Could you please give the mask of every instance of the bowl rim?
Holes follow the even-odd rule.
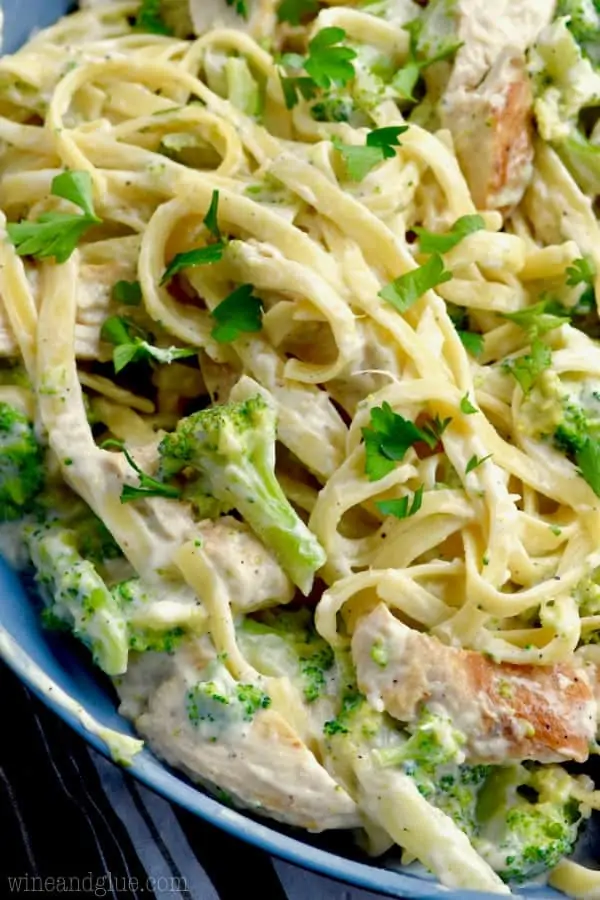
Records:
[[[145,742],[143,750],[134,756],[130,764],[121,768],[168,801],[173,802],[218,828],[274,856],[341,882],[385,895],[412,900],[435,900],[442,897],[446,900],[491,900],[499,895],[472,891],[454,891],[416,873],[407,873],[354,860],[304,842],[300,839],[280,832],[276,821],[266,819],[264,824],[222,803],[205,792],[201,786],[188,781],[154,754]],[[115,762],[108,744],[101,736],[90,731],[76,714],[62,703],[58,695],[62,692],[69,694],[69,688],[59,685],[45,670],[43,663],[35,660],[22,648],[10,627],[9,621],[2,621],[2,607],[0,603],[0,638],[4,631],[19,653],[6,652],[0,640],[0,658],[41,701],[56,714],[78,735],[110,761]],[[0,557],[0,597],[11,595],[31,609],[31,601],[18,576]],[[64,667],[42,632],[36,638],[44,643],[67,679],[74,677]],[[104,727],[114,730],[114,725],[106,726],[97,712],[89,709],[80,701],[75,701]],[[121,716],[124,734],[136,734],[128,720]],[[48,682],[49,690],[44,690],[36,680],[35,673],[41,673]],[[90,663],[88,670],[93,679],[97,671]],[[58,689],[52,693],[51,685]]]
[[[201,786],[186,782],[181,775],[171,770],[145,745],[144,751],[133,758],[131,764],[122,768],[169,802],[173,802],[218,828],[269,854],[342,883],[406,900],[492,900],[500,895],[464,890],[454,891],[414,873],[410,874],[353,860],[305,843],[300,839],[281,833],[275,820],[266,820],[264,824],[248,817],[244,813],[226,806],[203,791]],[[49,692],[42,689],[31,675],[33,669],[39,670],[51,683],[56,684],[38,663],[20,646],[8,627],[4,625],[0,614],[0,633],[7,632],[20,651],[17,656],[0,651],[0,658],[41,701],[56,714],[76,733],[106,758],[114,762],[107,744],[102,738],[86,729],[78,717]],[[43,18],[42,27],[46,27],[74,6],[74,0],[35,0],[35,9],[29,11],[34,19]],[[21,7],[17,11],[8,0],[4,0],[5,24],[19,29],[19,36],[15,39],[8,30],[0,55],[17,50],[26,29]],[[5,564],[0,555],[0,585],[7,591],[23,594],[23,602],[31,603],[19,581]],[[514,900],[529,898],[543,900],[550,895],[512,893]],[[157,766],[150,767],[146,764],[149,754]]]

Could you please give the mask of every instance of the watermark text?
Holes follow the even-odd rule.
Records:
[[[149,877],[145,879],[130,876],[96,875],[91,872],[83,876],[38,876],[27,874],[6,877],[10,894],[31,893],[39,893],[88,895],[99,898],[127,892],[150,893],[158,892],[167,893],[185,892],[188,888],[187,879],[183,877],[169,876]]]

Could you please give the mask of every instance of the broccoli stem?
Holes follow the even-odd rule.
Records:
[[[52,612],[71,627],[74,633],[91,651],[97,665],[109,675],[117,675],[126,672],[128,655],[128,633],[126,621],[117,602],[92,564],[81,557],[76,548],[75,533],[58,526],[43,526],[26,529],[26,538],[32,561],[37,571],[37,579],[48,599],[52,601]]]
[[[176,432],[165,437],[160,446],[162,471],[173,473],[187,466],[197,470],[201,475],[203,487],[227,509],[235,508],[263,542],[273,550],[281,566],[305,595],[310,592],[315,571],[325,563],[325,554],[316,538],[298,516],[284,494],[275,476],[275,415],[262,397],[256,396],[240,403],[233,403],[200,411],[179,422]]]
[[[42,488],[44,479],[43,460],[43,452],[36,439],[33,427],[24,414],[9,404],[0,401],[0,522],[17,521],[28,513]]]
[[[226,465],[227,486],[219,496],[220,500],[226,500],[234,506],[263,542],[272,548],[279,561],[292,580],[304,593],[308,593],[312,585],[314,571],[323,562],[316,539],[293,510],[274,474],[258,460],[256,465]]]

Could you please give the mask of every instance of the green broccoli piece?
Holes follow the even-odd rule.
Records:
[[[197,728],[202,737],[214,742],[220,738],[222,733],[233,727],[243,725],[252,722],[255,716],[260,710],[268,708],[271,704],[271,699],[258,685],[236,682],[221,661],[217,659],[208,665],[202,674],[207,677],[199,681],[188,690],[185,697],[185,707],[189,722]]]
[[[268,708],[271,704],[271,700],[269,696],[263,692],[260,688],[255,685],[242,683],[237,685],[235,695],[236,699],[241,705],[243,709],[243,717],[245,721],[251,721],[259,710]]]
[[[557,807],[551,804],[542,804],[535,806],[524,801],[519,807],[511,809],[506,816],[506,836],[502,847],[506,853],[505,868],[498,873],[504,880],[519,882],[528,880],[554,867],[564,857],[572,852],[577,838],[578,826],[581,819],[576,801],[572,801],[563,807]]]
[[[597,5],[595,11],[590,2],[575,2],[571,0],[558,7],[569,14],[557,19],[541,32],[536,44],[529,53],[529,68],[535,95],[534,110],[539,131],[543,139],[551,143],[583,190],[593,195],[600,193],[600,162],[594,145],[588,138],[588,131],[597,116],[597,111],[600,106],[600,73],[595,68],[599,60],[590,61],[590,57],[600,54]]]
[[[476,848],[504,880],[519,883],[537,877],[553,867],[573,850],[582,818],[578,802],[569,797],[569,792],[546,790],[546,784],[555,781],[554,766],[534,767],[515,766],[496,770],[482,790],[479,798],[478,813],[481,825],[480,834],[474,841]]]
[[[43,451],[36,439],[33,427],[25,415],[10,405],[0,401],[0,522],[14,521],[21,518],[31,510],[33,502],[42,488],[44,480],[43,461]]]
[[[477,832],[477,819],[476,815],[478,792],[488,777],[491,767],[486,765],[468,765],[464,763],[464,752],[465,736],[453,726],[449,718],[432,712],[424,708],[415,724],[409,727],[409,735],[401,744],[374,751],[378,760],[382,766],[398,766],[413,779],[419,791],[427,800],[450,816],[467,834],[472,835]]]
[[[180,421],[175,432],[165,436],[159,447],[162,475],[172,475],[185,467],[190,467],[200,472],[212,495],[221,503],[237,510],[264,543],[273,550],[283,568],[303,593],[308,594],[312,586],[314,574],[325,562],[326,556],[319,543],[290,505],[275,476],[275,455],[276,421],[274,412],[260,395],[244,401],[202,410]]]
[[[574,456],[582,449],[591,432],[596,436],[600,436],[600,419],[596,422],[589,420],[583,408],[576,403],[566,400],[563,405],[563,420],[558,426],[554,434],[554,440],[558,447],[567,453]]]
[[[578,466],[580,475],[585,479],[597,496],[600,496],[600,391],[584,388],[578,396],[574,398],[567,396],[563,399],[563,419],[554,432],[554,440],[557,447],[565,452]]]
[[[353,733],[363,737],[371,736],[379,728],[380,722],[378,721],[381,717],[371,708],[363,694],[349,684],[342,696],[340,711],[335,719],[324,722],[323,733],[329,737],[340,734],[344,735]]]
[[[569,16],[568,27],[583,52],[596,66],[600,64],[600,2],[596,0],[559,0],[556,11],[556,16]]]
[[[435,714],[425,708],[414,725],[409,727],[410,736],[403,745],[378,752],[378,757],[382,765],[401,765],[408,769],[414,770],[418,769],[432,777],[439,767],[451,763],[461,762],[464,756],[461,748],[465,743],[465,736],[453,727],[451,720],[447,717]]]
[[[167,36],[174,35],[184,38],[190,37],[195,33],[189,10],[189,0],[141,0],[135,20],[135,28],[140,31]]]
[[[298,681],[306,703],[316,702],[327,690],[327,673],[333,668],[334,656],[329,645],[316,633],[309,609],[294,610],[271,610],[263,613],[260,619],[245,618],[240,624],[238,638],[245,654],[253,666],[266,675],[277,677],[286,676]]]
[[[109,675],[117,675],[126,672],[128,655],[128,637],[126,620],[119,605],[91,562],[82,558],[78,550],[76,533],[57,525],[30,527],[25,530],[25,537],[41,591],[55,617],[66,623],[74,633],[91,651],[97,665]]]
[[[204,613],[196,604],[187,602],[185,596],[178,596],[178,587],[165,582],[162,591],[144,585],[139,577],[135,576],[112,586],[111,592],[126,619],[127,625],[129,648],[137,652],[151,651],[156,652],[172,653],[187,634],[204,630]]]
[[[100,519],[88,509],[88,514],[82,519],[72,524],[76,534],[77,548],[82,557],[95,565],[100,565],[107,561],[122,558],[123,556],[121,549],[112,535]]]
[[[573,128],[568,137],[555,145],[556,151],[579,185],[585,193],[594,196],[600,193],[600,146],[591,143],[579,128]]]
[[[348,123],[352,120],[354,127],[359,127],[355,114],[357,107],[352,97],[337,94],[332,90],[311,106],[311,115],[316,121],[323,122],[338,122]],[[361,124],[366,124],[366,122],[361,122]]]

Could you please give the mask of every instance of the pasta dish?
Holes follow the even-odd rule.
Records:
[[[444,886],[506,894],[540,878],[575,898],[600,897],[600,875],[577,862],[576,843],[600,799],[585,764],[598,752],[600,637],[600,11],[598,0],[346,0],[123,0],[88,2],[0,63],[0,545],[10,564],[36,577],[44,626],[74,634],[117,690],[121,712],[158,756],[229,804],[308,831],[351,829],[365,853],[429,869]]]

